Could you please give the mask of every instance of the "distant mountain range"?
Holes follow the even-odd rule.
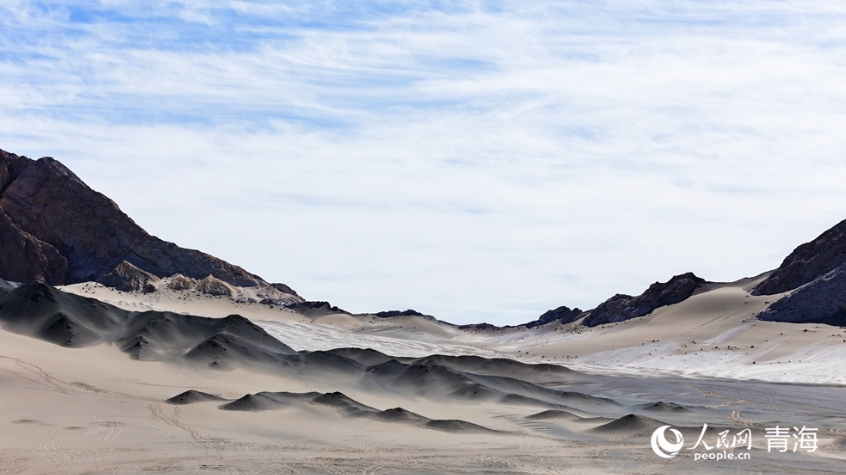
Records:
[[[55,285],[95,282],[124,291],[153,293],[164,285],[177,290],[195,290],[206,294],[236,296],[233,287],[261,289],[260,295],[268,305],[286,305],[303,313],[345,312],[325,302],[306,302],[285,284],[272,284],[242,268],[196,250],[185,249],[148,234],[107,197],[93,190],[64,165],[49,156],[35,160],[0,150],[0,278],[25,284],[40,283]],[[846,224],[846,219],[812,241],[800,246],[752,290],[753,295],[775,295],[777,300],[757,317],[764,320],[808,323],[812,322],[846,326]],[[523,326],[533,328],[554,322],[569,323],[579,321],[589,327],[650,315],[657,308],[682,302],[710,283],[690,272],[652,285],[638,296],[617,294],[593,309],[584,311],[563,306],[549,311]],[[385,318],[419,313],[408,310],[404,312],[392,311],[373,314]],[[496,328],[488,323],[461,326],[465,329],[486,330]]]
[[[808,243],[803,244],[786,257],[779,267],[768,274],[751,292],[755,296],[772,295],[776,297],[775,302],[757,316],[761,320],[801,323],[824,323],[846,327],[846,219]],[[640,295],[636,296],[617,294],[590,311],[562,307],[546,312],[537,320],[527,323],[528,328],[556,321],[567,323],[582,319],[582,324],[590,327],[607,323],[619,322],[651,314],[655,309],[684,301],[706,285],[713,284],[690,273],[675,276],[665,283],[656,282]]]

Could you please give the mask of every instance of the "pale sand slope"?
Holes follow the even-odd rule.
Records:
[[[396,356],[424,356],[432,354],[475,355],[486,357],[514,357],[521,361],[555,363],[594,373],[667,374],[700,377],[704,376],[773,381],[841,384],[846,382],[846,367],[840,363],[846,356],[846,329],[817,324],[797,324],[756,321],[754,316],[780,296],[755,297],[748,293],[760,280],[747,279],[731,284],[715,284],[679,304],[657,309],[653,314],[620,323],[588,328],[575,324],[552,324],[533,329],[517,328],[491,332],[471,332],[416,317],[384,318],[329,315],[316,318],[305,317],[285,309],[257,304],[238,304],[223,298],[167,291],[147,295],[118,292],[98,285],[80,284],[63,288],[67,291],[94,297],[130,310],[159,309],[217,317],[238,313],[256,322],[270,333],[297,350],[325,350],[342,347],[372,348]]]
[[[418,474],[423,473],[711,473],[839,473],[846,458],[846,421],[841,415],[842,389],[836,388],[662,378],[583,377],[544,386],[612,398],[608,400],[561,394],[581,409],[563,408],[551,411],[544,404],[499,402],[464,398],[410,397],[389,390],[369,391],[333,378],[292,379],[283,375],[235,370],[226,372],[136,361],[109,345],[70,349],[0,330],[0,473],[55,474],[120,473],[261,473],[329,474],[348,473]],[[452,432],[365,417],[352,417],[329,405],[301,402],[262,412],[220,410],[221,400],[176,406],[164,401],[191,388],[231,400],[263,391],[286,391],[296,393],[340,391],[377,411],[400,406],[427,419],[459,419],[491,429],[487,431]],[[652,454],[649,445],[650,432],[665,422],[681,429],[690,445],[705,421],[714,429],[707,436],[714,440],[718,429],[753,429],[752,462],[695,462],[689,452],[665,461]],[[820,449],[814,453],[766,453],[763,428],[777,424],[819,426]],[[659,403],[658,396],[672,398],[670,403]]]

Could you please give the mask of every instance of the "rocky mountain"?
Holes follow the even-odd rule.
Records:
[[[317,317],[332,314],[345,314],[349,315],[350,313],[325,301],[301,301],[303,302],[291,303],[284,305],[288,308],[306,316]]]
[[[525,324],[527,328],[531,328],[544,325],[555,321],[566,324],[575,321],[586,313],[577,308],[571,309],[565,306],[562,306],[555,309],[547,311],[536,320]]]
[[[776,321],[796,323],[823,323],[831,325],[846,326],[846,265],[841,265],[826,274],[791,292],[786,296],[779,299],[759,314],[757,318],[768,321]]]
[[[768,295],[790,292],[785,296],[779,299],[758,315],[761,320],[800,323],[823,323],[841,326],[846,326],[846,219],[825,232],[815,239],[798,247],[784,260],[782,264],[753,290],[754,295]]]
[[[165,288],[175,291],[191,291],[231,298],[242,303],[251,302],[283,306],[306,315],[317,316],[330,313],[349,313],[325,302],[306,302],[285,284],[271,284],[241,268],[199,251],[183,248],[148,234],[107,197],[93,190],[63,164],[49,157],[34,160],[0,150],[0,279],[27,284],[36,282],[57,285],[95,281],[118,290],[150,293]],[[757,318],[774,321],[827,323],[846,326],[846,223],[846,219],[812,241],[799,246],[751,292],[755,295],[779,295]],[[666,282],[656,282],[638,296],[617,294],[591,310],[584,311],[563,306],[548,311],[535,320],[522,325],[528,329],[555,322],[566,323],[576,322],[589,327],[623,321],[648,315],[658,308],[678,303],[688,298],[708,282],[690,273],[675,276]],[[380,312],[373,315],[384,318],[411,316],[432,317],[408,310]],[[493,331],[501,329],[485,323],[458,327],[474,331]],[[82,339],[88,338],[84,330],[79,330]],[[253,288],[245,297],[244,288]]]
[[[201,291],[223,295],[231,292],[228,286],[265,287],[278,293],[297,295],[284,284],[271,284],[239,267],[199,251],[183,248],[150,235],[139,226],[110,199],[87,186],[79,177],[55,159],[48,157],[35,160],[0,150],[0,278],[23,283],[41,282],[56,285],[93,281],[126,291],[155,291],[158,279],[179,274],[182,284],[191,283]]]
[[[618,294],[605,301],[596,308],[589,311],[582,323],[586,326],[591,327],[606,323],[618,322],[646,315],[661,307],[678,303],[690,297],[697,288],[707,282],[691,273],[673,276],[667,283],[654,282],[645,292],[637,296]]]
[[[656,282],[640,295],[634,296],[618,294],[610,298],[593,309],[585,311],[576,308],[572,309],[562,306],[544,313],[536,320],[523,324],[528,328],[538,327],[554,322],[569,323],[583,319],[581,324],[590,327],[608,323],[619,322],[647,315],[653,312],[657,308],[678,303],[687,299],[700,287],[709,282],[691,273],[686,273],[673,277],[665,283]]]
[[[825,232],[815,239],[798,247],[784,259],[781,265],[753,290],[753,295],[770,295],[789,291],[811,282],[825,275],[846,263],[846,219]]]
[[[752,290],[753,295],[778,295],[770,305],[756,316],[760,320],[799,323],[821,323],[846,327],[846,219],[811,241],[797,247],[783,262]],[[546,312],[538,320],[524,324],[529,328],[556,321],[567,323],[583,318],[581,324],[591,327],[607,323],[619,322],[649,314],[658,308],[680,302],[690,297],[699,288],[707,282],[691,273],[675,276],[666,283],[655,282],[642,294],[636,297],[620,294],[610,298],[594,309],[580,313],[563,306]]]
[[[419,317],[426,320],[434,322],[439,321],[433,316],[424,314],[412,309],[408,309],[403,311],[396,310],[384,311],[377,312],[371,315],[382,318],[410,317]]]

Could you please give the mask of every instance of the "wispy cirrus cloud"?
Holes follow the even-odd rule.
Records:
[[[33,156],[52,155],[65,162],[156,235],[224,257],[271,279],[285,281],[306,295],[358,311],[412,307],[458,322],[484,320],[515,324],[561,304],[591,307],[616,292],[638,292],[652,281],[691,269],[709,279],[731,279],[773,268],[789,250],[842,219],[846,108],[846,33],[842,28],[846,7],[836,2],[521,2],[231,2],[50,2],[8,1],[0,3],[0,148]]]

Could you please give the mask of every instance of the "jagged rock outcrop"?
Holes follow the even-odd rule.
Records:
[[[437,319],[430,315],[426,315],[422,313],[412,309],[408,309],[403,311],[395,310],[377,312],[374,315],[381,318],[387,318],[406,317],[410,316],[415,317],[419,317],[429,321],[437,321]]]
[[[259,277],[241,268],[196,250],[185,249],[150,235],[119,209],[113,201],[88,187],[81,179],[59,162],[49,157],[34,160],[0,150],[0,278],[27,283],[42,282],[57,285],[99,280],[110,274],[109,282],[135,288],[135,282],[122,282],[115,279],[128,268],[117,269],[124,263],[159,279],[181,273],[186,278],[198,280],[211,276],[227,284],[244,287],[271,285]],[[275,284],[279,290],[294,292],[283,284]],[[129,272],[131,280],[139,276],[135,271]]]
[[[556,321],[564,324],[573,322],[582,316],[585,312],[577,308],[571,309],[565,306],[562,306],[555,309],[547,311],[536,320],[525,324],[526,328],[531,328],[544,325]]]
[[[178,291],[192,290],[196,287],[198,282],[197,280],[186,277],[181,274],[173,275],[168,283],[168,288]]]
[[[295,300],[290,298],[286,299],[274,298],[265,298],[257,301],[259,304],[271,306],[279,306],[283,307],[295,304],[301,301]],[[250,303],[249,301],[244,303]],[[251,299],[254,301],[256,299]]]
[[[232,296],[233,290],[222,281],[210,275],[197,283],[196,290],[202,293],[215,296]]]
[[[106,286],[114,288],[118,290],[129,292],[140,292],[150,293],[156,290],[155,283],[161,280],[149,273],[139,269],[125,261],[123,261],[108,273],[101,277],[97,282]]]
[[[675,276],[665,283],[655,282],[643,294],[634,297],[622,294],[618,294],[605,301],[596,308],[590,311],[583,321],[583,325],[591,327],[607,323],[619,322],[647,315],[661,307],[678,303],[690,297],[697,288],[707,282],[691,273]]]
[[[304,301],[293,290],[283,284],[271,284],[257,290],[256,295],[258,300],[265,304],[283,306]]]
[[[328,302],[322,301],[304,301],[285,305],[285,307],[298,313],[312,317],[317,317],[332,314],[349,314],[351,313],[332,305]]]
[[[753,295],[770,295],[790,291],[821,277],[846,263],[846,221],[845,219],[810,242],[801,245],[785,258],[781,265],[763,281],[752,290]]]
[[[508,327],[501,327],[485,322],[481,322],[483,323],[478,323],[461,325],[457,326],[458,329],[466,331],[479,331],[490,332],[502,329]]]
[[[840,326],[846,326],[846,263],[807,284],[791,292],[786,296],[776,301],[756,316],[759,320],[799,323],[821,323]]]
[[[45,282],[55,284],[63,283],[68,272],[68,262],[59,252],[56,248],[38,239],[20,228],[0,209],[0,268],[3,277],[16,282]]]
[[[295,290],[285,284],[279,283],[271,283],[270,286],[277,291],[287,294],[295,296],[299,296]]]

